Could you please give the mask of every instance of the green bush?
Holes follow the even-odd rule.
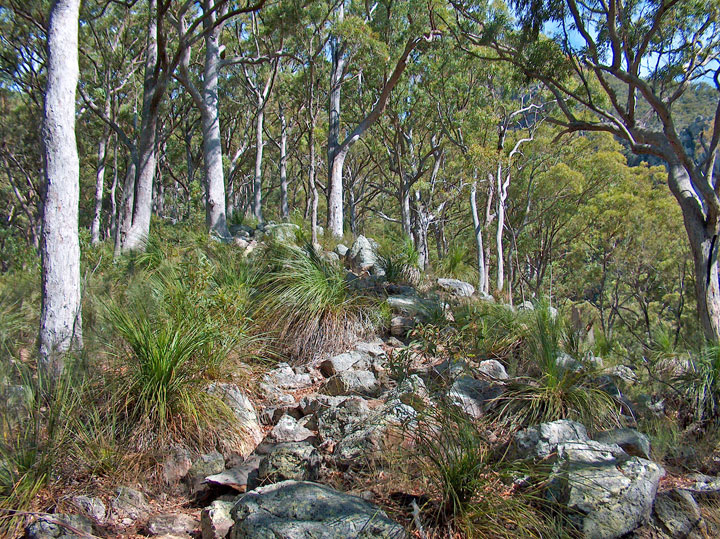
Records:
[[[676,381],[684,394],[695,420],[702,422],[717,422],[720,417],[720,345],[706,345],[701,352],[690,359],[689,364],[690,368],[687,372],[677,377]]]
[[[420,277],[420,272],[418,268],[419,254],[409,237],[405,237],[401,243],[397,241],[388,243],[382,246],[379,250],[377,257],[378,266],[385,272],[385,277],[388,282],[397,283],[401,283],[406,282],[414,285],[418,284]]]

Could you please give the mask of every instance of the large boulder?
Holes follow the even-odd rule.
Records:
[[[230,533],[231,539],[272,539],[280,537],[302,539],[388,538],[403,539],[406,535],[402,527],[388,518],[382,510],[360,498],[343,493],[326,486],[309,482],[286,481],[257,489],[239,498],[231,513],[235,523]]]
[[[373,245],[369,239],[360,234],[349,250],[346,252],[345,257],[346,264],[350,269],[356,273],[361,273],[365,271],[370,272],[376,266],[378,261],[377,254],[377,247]]]
[[[444,290],[458,297],[469,297],[473,295],[475,291],[475,287],[471,284],[460,280],[455,279],[439,278],[437,281],[438,285]]]
[[[628,454],[645,458],[650,460],[651,448],[650,440],[648,436],[634,429],[628,428],[620,428],[601,432],[594,436],[596,440],[603,443],[618,445]]]
[[[333,376],[326,381],[321,390],[325,394],[334,396],[345,395],[354,395],[377,396],[381,390],[379,382],[373,373],[367,370],[345,370]]]
[[[690,492],[682,489],[673,489],[657,495],[654,503],[653,522],[656,533],[663,534],[659,537],[698,539],[708,537],[707,528],[702,516],[700,508]]]
[[[537,458],[545,458],[555,451],[559,444],[567,442],[584,442],[590,440],[584,425],[570,420],[558,420],[523,429],[515,435],[515,447],[519,457],[524,458],[530,457]]]
[[[247,438],[245,445],[242,452],[244,457],[249,453],[263,440],[263,431],[261,426],[255,409],[249,398],[236,385],[227,383],[213,383],[208,387],[207,392],[222,399],[225,404],[229,407]]]
[[[557,445],[557,458],[548,492],[549,497],[567,508],[569,517],[587,539],[608,539],[621,537],[649,521],[660,479],[664,476],[663,468],[648,460],[636,457],[628,457],[618,446],[592,441],[584,442],[570,442]]]

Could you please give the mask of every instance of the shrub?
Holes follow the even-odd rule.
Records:
[[[408,237],[405,237],[402,242],[392,242],[381,247],[378,253],[378,265],[385,273],[385,277],[388,282],[399,283],[406,282],[415,285],[419,283],[421,275],[418,268],[419,254]]]
[[[259,282],[258,302],[259,322],[272,330],[292,357],[299,359],[308,359],[320,353],[338,351],[344,349],[378,322],[379,312],[375,302],[365,297],[352,293],[345,278],[345,272],[340,266],[324,258],[308,245],[303,248],[272,242],[264,251],[262,263],[266,270]]]
[[[677,377],[676,381],[684,394],[695,420],[702,422],[716,422],[720,417],[720,345],[708,345],[698,354],[689,360],[689,370]]]

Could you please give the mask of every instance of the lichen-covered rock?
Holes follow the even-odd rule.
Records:
[[[55,514],[40,518],[27,526],[25,530],[25,535],[26,539],[83,539],[93,533],[93,528],[92,521],[85,517],[77,515]]]
[[[266,373],[263,377],[263,384],[271,388],[274,387],[283,390],[293,390],[306,388],[312,385],[313,381],[310,375],[306,373],[296,373],[291,366],[286,363],[279,363],[276,368]]]
[[[621,537],[648,522],[659,483],[664,474],[662,467],[650,461],[636,457],[629,457],[617,446],[589,440],[562,443],[557,446],[557,459],[548,490],[548,497],[567,508],[569,517],[587,539],[608,539]]]
[[[298,442],[308,440],[314,436],[313,432],[303,426],[292,416],[285,414],[280,419],[268,436],[269,441],[276,443],[293,442]]]
[[[275,445],[261,462],[258,471],[258,479],[264,483],[272,483],[287,480],[316,480],[321,461],[317,450],[310,444],[306,442],[290,442]]]
[[[367,369],[370,365],[369,361],[370,357],[362,352],[358,351],[352,351],[339,354],[321,362],[319,366],[320,372],[326,377],[330,377],[336,374],[352,369]]]
[[[499,384],[488,381],[475,379],[468,376],[463,376],[454,381],[447,396],[450,402],[462,410],[471,417],[478,419],[486,414],[493,400],[501,395],[503,390],[503,386]]]
[[[243,432],[246,436],[247,440],[243,449],[243,455],[247,455],[262,441],[263,435],[263,431],[259,421],[257,413],[250,399],[236,385],[227,383],[212,383],[207,390],[209,394],[218,396],[229,407],[233,414],[237,419]]]
[[[520,458],[532,457],[537,458],[544,458],[554,452],[560,443],[577,441],[584,442],[590,439],[584,425],[570,420],[558,420],[523,429],[516,434],[514,441],[517,453]]]
[[[149,512],[149,506],[145,495],[140,491],[124,486],[120,486],[115,489],[115,494],[111,501],[111,506],[113,514],[117,517],[126,516],[134,520],[140,519],[146,517]]]
[[[439,278],[437,281],[438,285],[443,289],[458,297],[471,297],[475,292],[475,287],[471,284],[460,280],[454,279]]]
[[[277,224],[270,224],[266,225],[263,232],[266,237],[270,237],[276,241],[284,243],[294,243],[300,228],[298,225],[291,223],[281,223]]]
[[[239,499],[232,511],[235,524],[231,531],[231,539],[275,539],[280,537],[297,539],[391,538],[396,539],[407,537],[402,527],[388,518],[382,510],[360,498],[343,493],[323,485],[308,482],[287,481],[256,489]]]
[[[323,443],[330,443],[337,442],[363,422],[370,416],[370,409],[366,400],[360,397],[350,397],[345,399],[338,404],[322,410],[317,413],[317,427],[320,438]]]
[[[655,527],[667,537],[678,538],[698,539],[708,537],[705,524],[699,506],[688,490],[680,489],[673,489],[659,494],[655,498],[653,514]]]
[[[322,387],[321,391],[326,394],[331,396],[346,395],[354,395],[377,396],[381,389],[377,379],[372,372],[365,370],[346,370],[335,375],[328,379]]]
[[[620,428],[601,432],[593,437],[598,441],[604,443],[618,445],[628,454],[645,458],[650,460],[651,447],[650,440],[648,436],[634,429],[626,428]]]
[[[479,373],[492,379],[497,380],[507,380],[509,377],[505,368],[499,361],[492,359],[481,361],[477,369]]]
[[[106,514],[106,506],[99,498],[82,495],[72,497],[73,504],[77,507],[88,517],[99,523],[104,521]]]
[[[390,334],[395,337],[402,338],[406,337],[409,332],[415,327],[415,322],[413,318],[402,316],[395,316],[391,318],[390,325]]]

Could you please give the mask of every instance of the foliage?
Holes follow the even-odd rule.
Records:
[[[688,371],[676,379],[682,389],[691,408],[695,420],[702,422],[716,422],[720,417],[720,345],[708,345],[698,354],[690,359]]]
[[[258,282],[257,308],[259,320],[274,332],[293,357],[300,360],[309,359],[320,353],[342,350],[374,326],[379,320],[379,312],[374,302],[351,291],[342,268],[319,254],[309,244],[302,248],[290,244],[273,243],[265,249],[260,264],[267,269]]]

